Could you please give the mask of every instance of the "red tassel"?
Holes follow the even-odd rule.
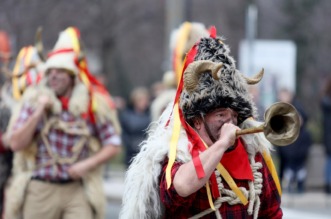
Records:
[[[209,29],[210,37],[215,38],[216,38],[217,33],[216,28],[215,26],[211,26]]]

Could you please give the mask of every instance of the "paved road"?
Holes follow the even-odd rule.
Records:
[[[331,217],[331,212],[330,208],[329,210],[322,209],[319,211],[315,209],[316,210],[298,209],[285,208],[287,207],[283,208],[284,219],[330,219]],[[106,219],[118,219],[119,212],[121,207],[119,203],[114,202],[110,202],[108,203]]]
[[[321,192],[308,192],[303,194],[290,194],[284,193],[282,197],[282,207],[284,215],[283,219],[331,219],[331,196],[326,195]],[[106,219],[117,219],[118,217],[121,206],[121,197],[124,189],[123,184],[123,179],[114,177],[110,181],[110,179],[105,182],[105,190],[108,195],[108,200],[107,215]]]
[[[106,219],[118,219],[121,206],[119,202],[109,201],[107,207],[106,215]]]
[[[316,210],[298,209],[283,208],[283,218],[286,219],[330,219],[331,217],[331,213],[329,209],[329,211],[323,210],[319,212]]]

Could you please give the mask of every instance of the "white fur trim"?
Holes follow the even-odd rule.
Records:
[[[77,76],[79,71],[74,61],[75,57],[75,56],[74,52],[65,52],[63,53],[55,54],[48,58],[45,65],[45,71],[46,71],[52,68],[59,68],[68,70],[72,72]]]
[[[159,196],[159,186],[158,186],[162,163],[167,155],[169,150],[169,143],[171,138],[173,127],[173,118],[171,118],[170,123],[166,128],[165,125],[172,111],[171,103],[163,113],[158,121],[154,123],[150,126],[148,139],[141,144],[141,152],[135,157],[126,174],[125,183],[125,189],[123,197],[122,208],[120,214],[120,218],[124,219],[131,218],[142,218],[146,219],[151,218],[157,218],[161,217],[162,207]],[[185,130],[181,129],[180,134],[177,151],[177,160],[185,162],[191,160],[191,156],[188,150],[188,141]]]

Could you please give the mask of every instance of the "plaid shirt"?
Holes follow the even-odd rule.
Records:
[[[160,188],[160,195],[162,203],[165,205],[165,218],[171,218],[182,219],[190,217],[202,212],[203,211],[210,208],[205,187],[202,188],[189,196],[184,198],[178,195],[173,185],[167,190],[165,175],[165,171],[168,161],[167,159],[163,164],[163,171],[161,175]],[[261,154],[257,154],[255,158],[255,162],[262,162],[263,166],[260,170],[263,176],[263,184],[262,193],[260,196],[261,204],[258,218],[273,219],[277,219],[282,218],[283,213],[280,207],[280,203],[281,201],[276,186],[270,173],[265,163]],[[231,205],[224,202],[219,210],[223,218],[230,219],[244,219],[253,218],[253,216],[247,213],[248,204],[245,206],[241,204]],[[248,182],[245,180],[238,180],[234,179],[238,187],[244,187],[248,190]],[[171,174],[173,179],[177,171],[182,164],[176,161],[172,168]],[[201,218],[207,219],[216,217],[215,213],[211,213]],[[229,190],[229,187],[224,181],[223,183],[225,188]]]
[[[37,141],[37,150],[36,161],[37,169],[34,170],[33,177],[37,177],[50,180],[66,180],[70,178],[67,171],[71,164],[56,164],[57,171],[53,164],[44,166],[52,160],[52,159],[46,149],[45,143],[41,139],[39,136],[40,131],[44,125],[44,121],[43,120],[38,123],[34,137]],[[82,137],[80,136],[66,133],[61,130],[51,128],[47,136],[52,152],[62,158],[70,158],[73,154],[72,150],[74,145]],[[116,146],[121,146],[121,139],[110,122],[101,124],[100,123],[94,124],[88,121],[87,122],[88,128],[92,136],[96,136],[100,141],[103,147],[111,145]],[[25,104],[22,109],[17,120],[16,121],[13,128],[15,130],[22,126],[33,113],[35,111],[27,104]],[[83,119],[75,117],[67,111],[62,111],[59,117],[60,120],[66,122],[73,122]],[[88,148],[85,143],[78,157],[78,160],[82,160],[88,157]]]

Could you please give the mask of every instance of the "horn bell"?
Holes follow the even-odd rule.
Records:
[[[297,111],[293,105],[283,102],[277,102],[270,106],[266,111],[264,117],[265,118],[264,129],[263,129],[265,137],[273,144],[279,146],[285,146],[290,144],[294,142],[298,138],[300,129],[300,120],[299,115]]]
[[[300,129],[300,120],[299,115],[297,111],[293,105],[283,102],[276,102],[267,109],[264,115],[264,119],[265,119],[264,123],[257,127],[253,127],[241,130],[237,130],[236,133],[237,136],[248,134],[258,133],[259,132],[263,132],[267,140],[273,144],[279,146],[285,146],[290,144],[294,142],[298,138]]]

